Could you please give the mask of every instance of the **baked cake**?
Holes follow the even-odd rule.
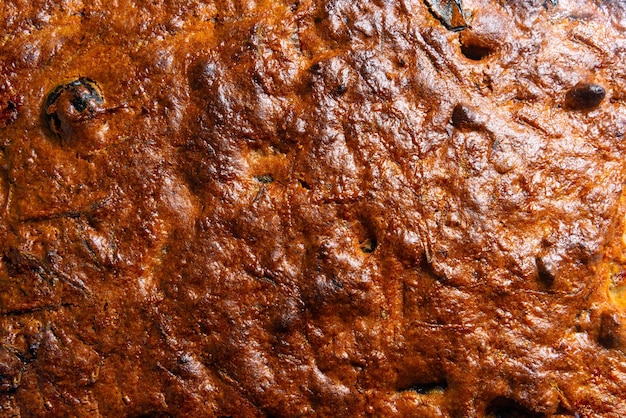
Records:
[[[626,3],[622,0],[436,0],[149,1],[2,0],[0,14],[0,416],[5,417],[204,417],[378,416],[383,417],[626,417],[626,139]]]

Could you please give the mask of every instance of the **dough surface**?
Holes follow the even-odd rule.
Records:
[[[168,1],[3,0],[0,13],[0,416],[285,417],[304,416],[467,417],[500,416],[626,417],[626,200],[623,190],[626,174],[626,7],[621,0],[469,0],[462,2],[404,0]]]

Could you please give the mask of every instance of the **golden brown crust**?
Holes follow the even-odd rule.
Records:
[[[626,89],[626,10],[620,1],[467,0],[460,9],[433,1],[326,1],[104,2],[6,0],[0,6],[0,410],[2,416],[489,416],[625,416],[626,412],[626,290],[624,254]]]

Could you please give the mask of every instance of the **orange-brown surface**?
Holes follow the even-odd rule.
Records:
[[[454,32],[432,2],[414,0],[189,1],[3,0],[0,5],[0,414],[4,416],[195,416],[375,416],[430,417],[535,416],[626,417],[626,265],[623,185],[626,179],[626,6],[619,0],[468,0],[452,15],[455,25],[470,24]]]

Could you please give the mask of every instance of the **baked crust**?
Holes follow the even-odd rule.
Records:
[[[626,85],[626,12],[621,1],[475,0],[451,3],[403,1],[130,1],[104,2],[4,0],[0,6],[0,198],[0,416],[528,416],[626,417],[626,287],[624,261]]]

